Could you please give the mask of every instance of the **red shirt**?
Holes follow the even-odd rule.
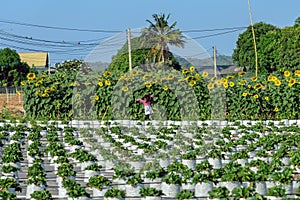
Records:
[[[144,106],[149,106],[152,104],[150,102],[146,102],[146,100],[141,99],[137,99],[137,101],[144,104]],[[154,94],[150,95],[150,98],[153,98],[154,96]]]

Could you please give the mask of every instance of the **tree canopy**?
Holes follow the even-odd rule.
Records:
[[[253,43],[253,39],[251,27],[250,25],[246,30],[246,31],[239,35],[238,39],[236,43],[236,47],[234,50],[232,57],[235,64],[239,67],[246,67],[252,70],[256,69],[255,68],[255,55]],[[263,40],[262,39],[263,36],[270,31],[273,31],[278,29],[278,28],[270,24],[265,24],[267,23],[259,22],[261,23],[254,24],[254,26],[256,42],[258,44]],[[257,44],[257,49],[259,52],[259,45],[258,45]]]
[[[132,52],[131,50],[132,63],[132,67],[140,66],[141,67],[151,63],[152,61],[154,62],[158,62],[158,57],[153,61],[152,58],[148,56],[151,50],[151,48],[150,47],[146,48],[140,48],[141,38],[142,37],[139,37],[131,39],[131,44]],[[129,69],[129,62],[128,47],[128,43],[126,42],[113,58],[112,61],[109,66],[109,70],[112,71],[119,71],[123,73],[127,72]],[[177,70],[180,70],[180,66],[171,52],[168,52],[165,56],[169,62],[165,64]]]
[[[185,38],[179,30],[180,29],[175,29],[176,22],[170,25],[169,26],[168,20],[170,16],[160,15],[154,14],[153,17],[155,21],[154,23],[149,20],[145,20],[151,24],[148,28],[144,28],[140,37],[138,37],[131,39],[131,50],[132,66],[144,66],[150,64],[162,62],[167,65],[179,71],[181,68],[179,64],[173,55],[169,50],[168,44],[177,46],[178,47],[184,47],[184,38]],[[108,70],[115,71],[127,72],[129,68],[128,42],[126,42],[113,58]]]
[[[172,23],[174,24],[169,25],[168,19],[169,21],[170,14],[166,16],[163,14],[156,14],[152,15],[154,19],[154,23],[149,20],[145,20],[150,24],[148,28],[144,28],[142,31],[141,39],[142,37],[142,44],[141,42],[142,47],[147,47],[150,45],[151,49],[150,50],[150,55],[154,55],[154,61],[156,56],[158,56],[158,62],[165,62],[165,55],[168,54],[169,50],[168,44],[173,45],[179,47],[184,47],[184,38],[185,38],[179,29],[175,29],[177,22]]]
[[[5,86],[19,86],[21,81],[25,79],[27,74],[29,73],[29,66],[25,63],[21,62],[20,58],[17,52],[8,48],[5,48],[0,50],[0,81],[1,79],[0,85]]]
[[[300,46],[300,29],[296,27],[286,27],[282,29],[266,23],[261,22],[254,25],[255,35],[256,39],[258,56],[258,62],[259,72],[262,73],[266,72],[271,73],[275,71],[288,69],[292,70],[300,67],[300,62],[299,54]],[[255,67],[255,59],[254,52],[253,39],[251,33],[251,27],[249,26],[246,31],[239,35],[239,37],[236,43],[236,47],[232,56],[233,60],[237,66],[242,67],[246,67],[254,71]]]

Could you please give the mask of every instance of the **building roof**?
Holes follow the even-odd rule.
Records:
[[[26,62],[29,66],[30,67],[34,66],[35,67],[48,67],[48,53],[46,52],[28,52],[24,53],[19,53],[20,58],[22,62]]]

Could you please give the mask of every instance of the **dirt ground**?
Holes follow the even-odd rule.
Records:
[[[8,111],[13,116],[22,116],[24,115],[23,102],[22,95],[14,94],[9,94],[8,96],[5,94],[0,94],[0,113],[4,113]]]

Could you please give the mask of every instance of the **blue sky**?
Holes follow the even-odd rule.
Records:
[[[23,1],[17,0],[2,1],[2,8],[0,14],[0,27],[1,33],[0,44],[0,48],[4,48],[8,44],[19,52],[44,50],[45,51],[49,50],[51,65],[66,59],[85,59],[89,49],[84,50],[79,47],[74,52],[74,47],[68,49],[67,47],[62,49],[51,45],[47,46],[40,45],[31,45],[29,41],[23,38],[24,37],[51,41],[45,44],[53,44],[50,42],[70,42],[75,44],[77,41],[85,44],[97,42],[101,44],[101,40],[113,37],[118,33],[107,33],[58,30],[54,29],[29,26],[22,26],[14,23],[22,23],[55,27],[60,27],[80,29],[115,31],[124,31],[128,28],[135,29],[149,26],[145,19],[152,20],[152,14],[159,13],[171,14],[169,22],[177,22],[177,28],[183,31],[194,30],[220,29],[238,27],[247,27],[250,23],[247,0],[176,0],[105,0],[90,0],[84,1],[72,0],[50,0],[52,1],[30,0]],[[296,18],[300,16],[300,0],[251,0],[251,5],[254,23],[261,22],[269,23],[279,27],[292,26]],[[212,32],[184,32],[189,37],[194,38],[199,37],[196,41],[205,50],[212,55],[212,46],[216,45],[217,49],[219,55],[231,55],[235,46],[238,36],[244,29],[235,32],[224,34],[225,30],[220,30]],[[7,40],[12,38],[13,34],[15,43]],[[218,36],[210,36],[216,34]]]

